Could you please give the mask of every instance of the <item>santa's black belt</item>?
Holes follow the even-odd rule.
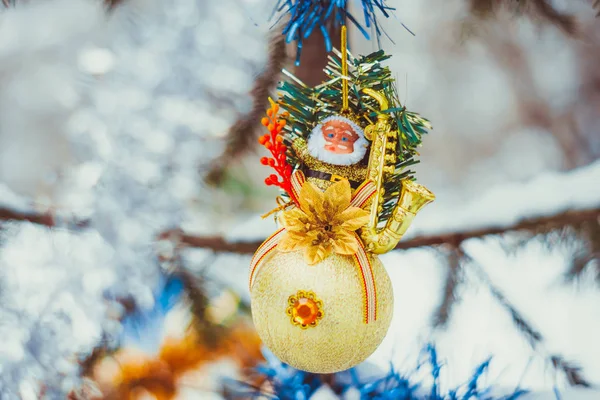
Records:
[[[304,175],[308,178],[314,178],[327,181],[336,182],[345,179],[345,178],[341,176],[336,174],[332,174],[319,171],[311,170],[307,170]],[[359,187],[361,183],[356,181],[348,180],[352,188],[355,189]]]

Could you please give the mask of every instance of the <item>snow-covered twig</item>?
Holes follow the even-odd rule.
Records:
[[[600,207],[594,209],[565,212],[550,216],[531,219],[525,219],[513,225],[504,227],[494,227],[456,232],[436,235],[429,235],[417,236],[399,243],[396,249],[406,249],[420,247],[442,245],[446,244],[456,246],[469,239],[501,234],[513,231],[522,231],[533,232],[548,231],[588,221],[594,221],[600,218]],[[181,244],[188,247],[207,248],[217,252],[223,252],[243,254],[253,254],[263,241],[233,242],[228,241],[223,237],[205,237],[182,234],[179,237]]]
[[[20,212],[7,208],[0,208],[0,220],[24,221],[28,221],[37,224],[47,226],[54,226],[54,221],[51,215],[47,214],[30,213],[26,212]]]
[[[480,265],[479,265],[467,254],[461,250],[459,250],[462,259],[469,263],[483,283],[488,286],[490,292],[498,302],[510,315],[514,324],[517,328],[525,337],[533,350],[541,352],[545,358],[549,361],[554,369],[563,373],[570,386],[578,386],[588,388],[592,386],[585,378],[582,371],[582,368],[567,360],[561,355],[551,354],[544,348],[545,338],[506,297],[498,287],[496,287]]]
[[[501,234],[511,231],[526,231],[531,232],[548,231],[566,226],[577,225],[587,221],[596,221],[600,215],[600,186],[597,182],[600,171],[600,160],[588,166],[564,173],[552,173],[541,175],[533,181],[507,184],[494,188],[466,204],[450,204],[441,199],[421,212],[403,240],[396,248],[401,249],[448,244],[456,246],[468,239]],[[235,227],[220,237],[203,237],[186,234],[181,236],[182,243],[189,246],[207,248],[222,252],[253,253],[263,240],[276,229],[271,219],[265,220],[254,218]]]

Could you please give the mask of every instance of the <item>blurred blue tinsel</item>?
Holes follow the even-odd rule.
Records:
[[[225,397],[232,400],[238,399],[303,400],[318,399],[317,393],[326,387],[342,399],[403,400],[516,400],[528,392],[517,387],[508,394],[498,396],[499,389],[484,383],[482,379],[490,364],[491,358],[486,360],[477,366],[466,383],[444,393],[440,389],[440,372],[443,366],[439,359],[434,345],[430,344],[423,349],[420,363],[409,372],[400,372],[392,365],[388,371],[383,371],[367,362],[349,370],[334,374],[313,374],[295,369],[283,363],[267,349],[263,347],[263,355],[266,361],[254,369],[248,376],[248,381],[259,381],[264,383],[259,387],[247,382],[229,379],[224,382]],[[177,275],[162,275],[154,295],[154,305],[146,310],[138,309],[124,319],[120,346],[140,348],[151,354],[159,350],[166,315],[185,295],[186,288],[183,280]]]
[[[121,334],[120,343],[120,347],[135,348],[142,350],[150,354],[154,354],[158,352],[163,338],[163,331],[165,319],[168,313],[182,298],[185,292],[185,288],[183,280],[179,276],[160,274],[159,281],[157,287],[153,295],[154,299],[153,306],[147,309],[138,308],[133,312],[125,317],[122,322],[123,329]]]
[[[332,43],[329,30],[336,25],[343,25],[347,19],[354,24],[366,38],[371,39],[367,29],[374,27],[378,41],[383,31],[377,21],[376,12],[380,11],[386,18],[390,17],[390,12],[396,9],[387,6],[385,0],[359,0],[364,16],[364,26],[347,10],[348,0],[278,0],[274,13],[283,13],[277,21],[289,14],[289,20],[283,30],[287,44],[296,41],[297,50],[296,65],[299,65],[303,44],[303,40],[308,38],[316,28],[320,30],[324,38],[326,48],[328,52],[332,50]]]
[[[427,345],[423,351],[426,360],[409,373],[401,373],[392,366],[388,373],[374,373],[375,367],[366,363],[346,371],[331,375],[313,374],[297,370],[281,362],[267,349],[262,350],[266,362],[255,369],[255,378],[265,378],[268,384],[259,388],[245,382],[230,380],[226,384],[227,399],[308,400],[326,385],[341,398],[384,400],[516,400],[528,392],[518,388],[505,395],[494,395],[494,387],[484,385],[481,378],[488,369],[491,359],[482,362],[473,372],[470,378],[466,383],[444,393],[440,392],[439,376],[442,366],[438,360],[437,352],[433,345]],[[413,377],[421,372],[423,368],[427,368],[429,385],[425,385]]]

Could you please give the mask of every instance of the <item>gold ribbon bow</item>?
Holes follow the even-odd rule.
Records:
[[[317,264],[333,252],[343,255],[353,256],[356,264],[359,268],[365,303],[365,323],[376,321],[376,289],[370,260],[362,242],[356,231],[368,223],[370,213],[362,209],[376,191],[375,183],[367,181],[357,188],[353,196],[348,180],[343,180],[335,183],[323,193],[315,185],[306,181],[303,174],[298,171],[292,175],[293,187],[298,188],[299,207],[283,212],[280,219],[283,227],[263,242],[254,255],[250,267],[250,289],[263,260],[276,248],[280,251],[285,252],[303,249],[306,262],[310,265]]]

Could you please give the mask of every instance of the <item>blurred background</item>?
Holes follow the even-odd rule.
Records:
[[[263,183],[271,171],[259,162],[265,151],[256,143],[264,128],[259,124],[285,68],[311,86],[322,82],[328,54],[319,31],[304,42],[299,66],[295,64],[297,47],[281,34],[288,16],[271,18],[276,0],[177,1],[125,0],[104,3],[98,0],[5,1],[0,16],[0,387],[0,399],[430,399],[461,398],[600,399],[600,81],[600,5],[593,0],[389,0],[390,18],[375,11],[383,33],[379,39],[372,28],[370,41],[350,23],[350,51],[357,56],[385,49],[404,105],[432,121],[433,130],[424,137],[416,178],[435,193],[438,200],[420,213],[398,249],[381,257],[394,285],[395,312],[388,335],[378,350],[358,368],[331,376],[306,374],[281,364],[259,343],[249,315],[248,267],[252,253],[275,228],[274,220],[260,216],[276,206],[277,190]],[[364,25],[362,2],[350,1],[347,9]],[[334,47],[340,27],[331,25]]]

